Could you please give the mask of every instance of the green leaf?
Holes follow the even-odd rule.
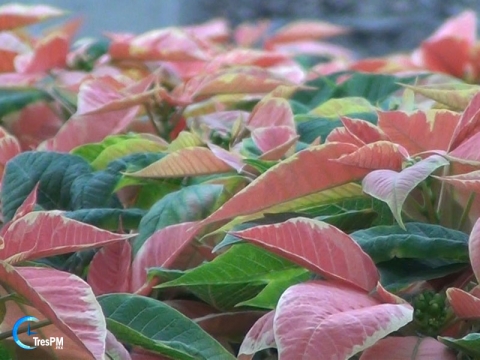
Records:
[[[139,234],[133,242],[133,249],[135,255],[145,241],[156,231],[171,225],[184,222],[200,220],[205,218],[220,205],[219,203],[223,190],[223,185],[202,185],[191,186],[169,194],[165,196],[153,206],[143,218],[139,227]]]
[[[463,353],[467,354],[475,358],[480,358],[480,333],[471,333],[460,339],[456,339],[451,337],[445,337],[439,336],[438,340],[448,346]]]
[[[310,278],[310,272],[304,269],[290,269],[288,270],[276,272],[274,279],[271,280],[260,293],[253,298],[239,303],[238,306],[247,306],[273,310],[276,308],[278,301],[285,290],[294,285],[299,283],[308,281]]]
[[[256,296],[265,285],[277,280],[298,277],[299,272],[294,270],[300,269],[297,265],[256,246],[245,243],[234,245],[227,251],[209,262],[187,271],[180,277],[157,286],[157,288],[164,288],[180,286],[187,288],[203,300],[220,309],[227,309]],[[270,302],[275,301],[271,297]]]
[[[85,174],[91,173],[91,167],[85,160],[78,156],[67,154],[51,152],[37,152],[25,152],[18,155],[7,163],[3,180],[1,196],[2,210],[5,220],[7,221],[11,220],[15,212],[35,187],[38,182],[40,182],[38,194],[37,203],[46,210],[58,209],[65,210],[72,210],[71,205],[71,186],[77,179]]]
[[[365,252],[369,254],[376,263],[387,261],[395,257],[400,258],[427,259],[440,259],[458,262],[469,263],[468,244],[468,235],[462,232],[437,225],[421,223],[405,223],[406,230],[402,230],[399,226],[379,226],[364,230],[360,230],[350,234],[359,244]]]
[[[291,99],[305,105],[311,110],[315,107],[332,98],[358,97],[362,97],[369,101],[371,104],[378,105],[389,98],[394,93],[403,87],[398,83],[411,84],[419,77],[398,77],[390,75],[349,72],[340,72],[325,77],[321,77],[308,82],[305,85],[318,88],[318,91],[304,90],[297,92]],[[337,85],[337,82],[341,76],[349,76],[346,80]]]
[[[129,209],[105,208],[97,208],[93,209],[82,209],[64,213],[64,215],[69,218],[76,220],[111,231],[118,230],[120,226],[125,230],[137,229],[142,218],[146,214],[146,210],[137,209],[133,208]]]
[[[51,101],[52,99],[50,95],[46,91],[34,88],[24,87],[0,87],[0,118],[10,113],[18,111],[30,104],[39,101]]]
[[[462,263],[454,263],[439,260],[435,262],[415,259],[402,259],[394,258],[394,259],[384,262],[376,264],[381,276],[381,283],[387,290],[395,293],[407,287],[414,282],[425,281],[441,278],[458,272],[464,270],[468,267],[468,264]]]
[[[193,321],[164,303],[157,300],[146,297],[130,294],[110,294],[97,297],[107,321],[107,327],[119,341],[136,346],[179,360],[188,359],[222,360],[235,359],[232,355]]]

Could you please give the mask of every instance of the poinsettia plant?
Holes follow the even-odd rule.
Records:
[[[62,10],[42,5],[0,5],[0,222],[0,353],[2,358],[83,359],[420,359],[475,359],[479,357],[480,279],[480,157],[477,149],[480,139],[480,89],[475,14],[469,10],[449,20],[410,53],[360,60],[347,49],[325,42],[326,38],[349,33],[347,28],[317,21],[298,21],[272,32],[268,20],[231,27],[225,19],[214,19],[201,25],[156,29],[140,34],[109,33],[99,40],[74,40],[81,21],[73,19],[38,36],[30,35],[25,26],[65,14]],[[55,347],[49,339],[63,339]]]

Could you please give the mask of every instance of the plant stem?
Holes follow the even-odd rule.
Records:
[[[34,324],[30,326],[30,330],[33,330],[41,328],[49,325],[53,323],[50,320],[46,319]],[[11,330],[6,332],[0,333],[0,341],[3,340],[7,339],[13,336],[13,330]],[[28,326],[25,326],[18,329],[17,334],[19,334],[26,333],[28,330]]]
[[[475,200],[476,195],[473,191],[470,195],[466,205],[464,209],[463,210],[460,220],[460,221],[457,227],[457,230],[460,230],[464,225],[468,217],[470,211],[473,204],[474,198]]]
[[[438,224],[439,222],[439,218],[438,213],[434,208],[431,193],[430,195],[430,190],[426,184],[424,180],[421,184],[422,191],[424,200],[424,205],[428,215],[429,220],[431,223]]]
[[[441,181],[440,193],[436,211],[438,215],[438,212],[439,214],[442,207],[442,204],[445,196],[445,192],[446,184],[444,181]],[[446,165],[443,169],[442,173],[442,177],[447,176],[449,175],[450,165]]]

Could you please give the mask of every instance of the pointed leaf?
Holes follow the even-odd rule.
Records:
[[[244,339],[239,350],[238,360],[251,360],[254,354],[262,350],[276,347],[274,331],[274,321],[275,311],[270,311],[270,312],[261,317],[254,325],[247,334]]]
[[[458,175],[446,176],[434,176],[434,177],[454,186],[460,189],[472,192],[480,193],[480,170],[475,171]]]
[[[453,150],[457,148],[461,143],[465,141],[479,132],[480,128],[480,91],[472,99],[463,113],[451,137],[451,142],[448,150]]]
[[[132,266],[131,286],[130,291],[138,291],[144,284],[147,279],[147,272],[149,268],[157,267],[170,268],[185,249],[191,242],[196,234],[194,231],[188,232],[196,222],[185,222],[178,224],[170,225],[153,233],[144,243],[133,259]]]
[[[181,360],[192,359],[232,360],[236,358],[226,350],[214,339],[205,332],[196,324],[176,310],[157,300],[141,296],[126,294],[115,294],[111,295],[104,295],[98,298],[100,304],[106,317],[109,330],[116,336],[118,340],[132,345],[141,347],[159,354]]]
[[[383,304],[368,296],[365,292],[333,283],[322,281],[313,281],[308,283],[291,286],[282,296],[277,308],[274,321],[275,337],[280,358],[289,358],[318,359],[318,349],[322,349],[322,357],[347,359],[370,346],[382,338],[409,323],[413,317],[413,308],[407,304]],[[350,337],[342,337],[338,335],[346,332],[350,333]]]
[[[433,155],[399,172],[388,170],[377,170],[372,172],[365,177],[362,182],[364,192],[374,197],[387,203],[399,225],[404,229],[404,226],[401,214],[404,202],[409,194],[418,184],[424,180],[433,172],[440,167],[448,165],[450,162],[443,157],[438,155]]]
[[[83,357],[86,353],[95,358],[103,358],[105,350],[106,326],[102,311],[91,290],[90,286],[80,278],[71,274],[48,268],[30,267],[20,267],[16,268],[2,261],[0,268],[0,275],[3,283],[8,285],[12,290],[25,298],[60,330],[84,350]]]
[[[456,339],[451,337],[439,337],[439,340],[450,347],[456,349],[462,353],[467,354],[475,358],[480,356],[480,333],[471,333],[460,339]],[[452,360],[454,360],[457,358],[452,355]]]
[[[461,289],[455,288],[449,288],[446,292],[447,297],[448,301],[454,312],[457,317],[461,319],[476,319],[480,318],[480,299]]]
[[[378,226],[367,229],[354,232],[350,235],[373,260],[375,263],[379,263],[394,259],[411,258],[431,260],[438,259],[449,260],[458,262],[469,263],[468,244],[468,236],[463,232],[432,224],[416,223],[412,222],[405,224],[405,230],[396,225],[392,226]]]
[[[131,258],[132,254],[131,245],[126,241],[122,241],[102,247],[94,256],[89,266],[87,281],[96,296],[108,293],[125,292],[130,292],[131,266]]]
[[[128,176],[146,178],[157,178],[180,177],[204,175],[228,172],[232,170],[230,166],[213,154],[210,149],[203,147],[190,147],[178,150],[167,155],[158,161],[139,171],[125,174]]]
[[[133,236],[129,234],[123,235],[117,234],[89,225],[63,217],[59,211],[41,211],[37,212],[32,212],[8,224],[8,227],[2,228],[2,236],[6,246],[0,250],[0,258],[10,263],[17,263],[22,261],[34,259],[77,251],[83,249],[102,246],[111,243],[128,239]]]
[[[60,16],[64,14],[64,12],[57,8],[45,5],[26,5],[11,3],[13,4],[7,4],[0,6],[0,31],[8,30],[26,26],[32,24],[49,19],[50,18]]]
[[[357,150],[350,154],[342,156],[335,161],[344,164],[372,170],[381,169],[401,170],[403,163],[410,157],[406,149],[400,145],[387,141],[380,141],[376,142],[370,143],[361,147]]]
[[[419,111],[409,114],[399,111],[379,112],[378,127],[388,136],[389,140],[406,148],[409,154],[414,155],[429,150],[448,150],[453,132],[459,120],[459,114],[444,110],[429,110],[425,112]]]
[[[346,234],[331,225],[320,221],[303,218],[294,218],[280,224],[257,226],[249,229],[230,233],[235,236],[254,243],[286,258],[316,273],[326,277],[343,281],[349,284],[367,291],[373,290],[379,280],[378,272],[371,258],[361,250],[360,246]],[[332,260],[335,253],[335,261]]]
[[[224,205],[202,222],[202,225],[243,215],[251,214],[288,201],[328,189],[360,179],[365,175],[367,171],[335,163],[329,160],[338,158],[343,155],[351,153],[357,149],[355,145],[336,143],[329,143],[320,146],[316,146],[302,151],[276,165],[257,178],[244,189],[236,194]],[[304,174],[300,178],[298,174]],[[316,169],[323,169],[322,172]]]
[[[380,128],[369,122],[364,120],[358,119],[354,119],[346,117],[341,117],[341,120],[346,130],[353,136],[354,136],[360,140],[365,144],[373,143],[379,141],[388,140],[388,138],[384,132]]]

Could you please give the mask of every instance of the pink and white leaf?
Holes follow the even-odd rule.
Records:
[[[448,165],[450,162],[440,155],[433,155],[399,172],[388,170],[377,170],[370,173],[363,179],[362,183],[364,192],[378,199],[387,203],[399,225],[404,229],[404,226],[401,215],[403,205],[409,194],[412,190],[438,168]]]
[[[327,278],[338,280],[347,283],[356,288],[369,292],[375,288],[379,279],[379,274],[372,260],[351,237],[335,227],[324,222],[300,217],[288,220],[279,224],[257,226],[241,231],[231,232],[231,235],[238,237],[267,249],[272,252],[287,258],[308,269]]]
[[[104,359],[105,341],[107,332],[105,319],[102,310],[89,285],[77,276],[50,268],[34,267],[20,267],[16,268],[3,261],[0,264],[0,275],[3,283],[7,285],[17,293],[27,299],[33,307],[39,311],[61,331],[82,348],[84,358]]]
[[[363,291],[333,282],[319,281],[314,281],[292,286],[284,292],[278,303],[274,321],[275,337],[280,358],[317,359],[321,348],[322,357],[328,359],[346,359],[368,348],[384,337],[409,323],[413,318],[413,308],[407,304],[384,304],[370,297]]]
[[[123,235],[110,232],[75,220],[69,219],[63,216],[60,211],[39,211],[29,213],[22,217],[10,223],[8,227],[2,234],[5,246],[0,251],[0,259],[12,264],[24,261],[77,251],[89,248],[104,246],[115,242],[122,241],[130,238],[135,235]]]

